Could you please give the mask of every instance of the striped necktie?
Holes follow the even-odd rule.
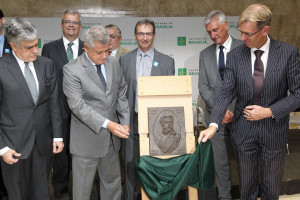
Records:
[[[71,48],[74,43],[73,42],[69,42],[71,43],[68,43],[67,52],[67,57],[69,62],[73,61],[74,57],[73,56],[73,52],[72,48]]]
[[[221,77],[222,81],[223,80],[225,68],[224,55],[224,51],[223,53],[224,46],[220,45],[222,46],[219,46],[220,51],[219,52],[219,73]]]

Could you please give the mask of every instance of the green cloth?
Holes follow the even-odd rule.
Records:
[[[209,140],[205,143],[200,143],[197,148],[193,154],[186,154],[181,156],[175,157],[168,159],[161,159],[149,156],[141,156],[140,159],[135,162],[135,171],[137,176],[140,181],[143,188],[151,200],[170,200],[175,198],[177,194],[184,184],[194,187],[198,189],[205,190],[214,187],[214,168],[213,153],[211,143]]]

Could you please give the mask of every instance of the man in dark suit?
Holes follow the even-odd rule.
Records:
[[[227,52],[242,44],[242,41],[236,39],[228,34],[229,25],[226,16],[222,11],[216,10],[212,10],[207,16],[204,22],[207,31],[211,39],[215,43],[200,52],[199,71],[199,92],[201,97],[205,103],[205,115],[204,115],[206,124],[209,124],[209,119],[213,106],[213,102],[216,96],[219,92],[221,88],[226,60]],[[230,189],[231,191],[231,177],[229,159],[229,150],[230,142],[231,122],[233,118],[233,114],[235,103],[235,99],[227,110],[221,125],[219,126],[218,133],[211,139],[213,150],[216,175],[216,180],[218,188],[218,195],[219,199],[231,199]]]
[[[64,66],[64,71],[63,88],[72,112],[71,122],[70,151],[72,155],[73,191],[73,200],[89,200],[93,182],[97,168],[99,173],[100,185],[100,197],[104,200],[120,200],[122,191],[120,170],[119,153],[121,143],[120,138],[128,138],[129,132],[129,120],[130,122],[128,102],[126,98],[126,91],[127,87],[117,58],[108,55],[108,48],[109,36],[102,26],[94,26],[85,32],[84,43],[85,53],[80,56],[74,61]]]
[[[33,25],[27,20],[22,18],[17,18],[10,21],[7,28],[6,34],[12,48],[13,52],[3,57],[0,61],[0,98],[0,153],[2,157],[1,163],[3,178],[8,194],[9,199],[18,200],[27,199],[29,189],[32,200],[50,199],[48,184],[48,177],[50,170],[50,164],[51,150],[53,147],[53,153],[58,153],[62,151],[64,145],[62,140],[61,125],[62,121],[60,109],[58,106],[58,94],[55,71],[50,59],[38,56],[38,40],[37,31]]]
[[[139,146],[138,123],[137,93],[137,78],[141,76],[163,76],[174,75],[175,71],[174,63],[174,59],[166,55],[159,52],[152,46],[156,35],[154,22],[152,20],[144,19],[145,20],[138,21],[135,27],[135,37],[138,43],[138,48],[120,57],[120,64],[123,69],[126,82],[128,86],[127,94],[127,98],[129,102],[130,114],[130,123],[131,137],[125,140],[122,140],[122,157],[124,164],[125,171],[124,192],[123,198],[131,200],[138,198],[135,192],[136,182],[134,171],[134,161],[139,158]]]
[[[113,24],[109,24],[105,26],[105,28],[110,37],[109,46],[109,55],[112,56],[116,57],[119,59],[121,55],[125,54],[129,52],[129,50],[119,45],[122,40],[122,36],[121,31],[119,27]]]
[[[2,57],[6,54],[10,53],[12,49],[11,48],[11,47],[5,35],[4,36],[4,31],[5,17],[3,12],[0,8],[0,57]]]
[[[241,199],[257,199],[259,179],[261,182],[261,199],[279,199],[281,181],[283,173],[284,165],[285,146],[289,127],[289,113],[296,109],[300,106],[300,66],[298,49],[293,46],[273,39],[268,35],[272,16],[270,9],[266,6],[259,4],[253,4],[246,8],[241,15],[238,22],[240,31],[242,35],[242,40],[245,44],[234,49],[228,53],[227,62],[223,84],[220,92],[215,100],[213,109],[211,115],[211,123],[208,129],[201,132],[198,141],[204,142],[215,134],[221,122],[230,103],[232,96],[235,90],[237,96],[232,127],[232,137],[237,153]]]
[[[6,36],[4,35],[4,31],[5,17],[3,12],[0,8],[0,58],[7,54],[11,52],[11,47],[8,41],[7,40]],[[1,166],[0,167],[0,199],[3,199],[1,198],[7,195],[7,194],[3,181]]]
[[[62,85],[63,79],[63,66],[68,63],[71,62],[79,56],[84,52],[83,46],[83,42],[78,38],[81,28],[81,17],[79,12],[74,10],[66,10],[63,15],[61,25],[63,33],[63,37],[57,40],[48,43],[43,46],[42,52],[42,56],[49,58],[53,61],[57,76],[57,80],[59,99],[59,106],[61,107],[63,120],[63,137],[66,148],[59,154],[53,155],[53,176],[52,183],[54,190],[54,195],[56,199],[58,199],[68,195],[68,185],[69,181],[70,161],[69,144],[70,130],[70,120],[71,112],[64,94]],[[71,47],[68,46],[71,44]]]

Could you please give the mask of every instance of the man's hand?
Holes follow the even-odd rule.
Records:
[[[53,153],[55,154],[59,153],[63,150],[64,146],[64,142],[62,141],[53,141]]]
[[[11,165],[18,162],[19,159],[15,159],[14,156],[16,157],[20,157],[22,155],[18,153],[15,150],[9,149],[7,152],[2,155],[2,158],[6,163]]]
[[[246,107],[245,107],[243,111],[244,115],[245,118],[250,121],[255,121],[270,117],[273,115],[273,114],[270,108],[266,108],[256,105],[251,105]]]
[[[204,143],[209,139],[213,137],[217,130],[217,128],[216,127],[212,125],[213,126],[210,126],[206,129],[200,132],[200,133],[198,140],[199,145],[201,141]]]
[[[117,123],[110,121],[109,121],[107,125],[107,128],[115,135],[121,138],[128,138],[129,134],[129,129],[130,129],[128,125],[121,125]]]
[[[227,110],[225,115],[222,121],[222,124],[226,124],[231,122],[233,120],[234,114],[229,110]]]

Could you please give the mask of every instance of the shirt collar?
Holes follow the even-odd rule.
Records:
[[[224,46],[225,49],[230,50],[232,41],[232,37],[229,35],[227,39],[222,46]],[[217,44],[216,48],[217,47],[218,50],[220,48],[218,47],[222,45]]]
[[[270,44],[270,40],[269,36],[267,36],[267,40],[266,43],[258,50],[261,50],[265,52],[267,52],[269,50]],[[252,48],[251,47],[251,52],[255,53],[253,52],[259,49],[258,48],[254,48],[256,47]]]
[[[69,43],[71,42],[68,40],[63,36],[63,41],[65,48],[67,48]],[[79,47],[79,40],[77,37],[76,40],[73,41],[74,45],[77,47]]]
[[[145,52],[144,52],[139,48],[138,47],[137,55],[143,54],[141,55],[146,55],[150,56],[150,54],[152,54],[154,50],[154,47],[152,47],[149,51]]]

